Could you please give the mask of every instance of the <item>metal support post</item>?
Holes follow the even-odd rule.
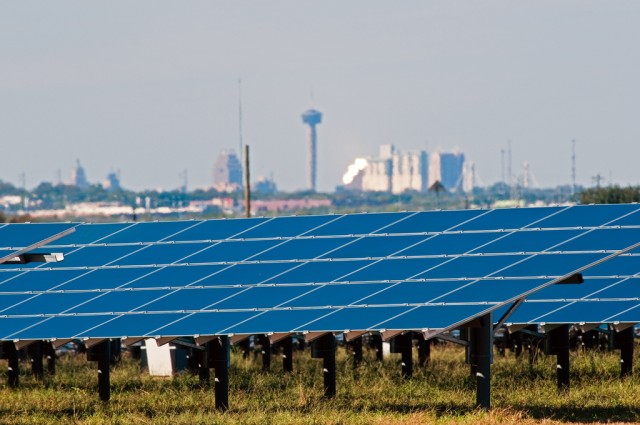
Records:
[[[568,391],[570,387],[570,375],[569,346],[569,325],[565,324],[558,327],[549,332],[549,337],[550,353],[556,355],[557,359],[557,385],[559,391]]]
[[[13,342],[4,342],[3,345],[3,354],[8,360],[7,383],[10,388],[16,388],[19,384],[19,376],[20,372],[19,367],[19,352],[16,348]]]
[[[47,370],[50,375],[54,375],[56,366],[56,358],[57,358],[56,354],[55,349],[51,343],[45,343],[44,346],[44,353],[43,353],[47,360]]]
[[[281,342],[283,352],[282,356],[283,362],[283,370],[286,372],[293,372],[293,342],[292,337],[285,337]]]
[[[102,401],[108,401],[110,398],[110,361],[111,355],[110,351],[111,345],[109,340],[104,340],[95,347],[98,366],[98,378],[99,396]]]
[[[363,340],[362,335],[350,341],[349,346],[352,352],[353,360],[353,368],[357,368],[362,362],[363,358]]]
[[[476,406],[485,409],[490,409],[491,393],[491,369],[493,342],[493,326],[491,312],[477,319],[478,322],[476,327],[471,327],[469,332],[470,336],[469,340],[472,350],[470,354],[471,365],[475,365],[476,374],[475,378],[477,387],[476,400]]]
[[[384,360],[383,359],[383,343],[382,338],[379,334],[375,334],[371,336],[372,340],[372,344],[375,350],[376,354],[376,359],[380,361]]]
[[[246,338],[238,344],[242,352],[242,355],[243,359],[247,359],[249,357],[251,349],[250,348],[250,338]]]
[[[262,371],[266,371],[270,370],[271,362],[271,344],[269,339],[267,335],[261,335],[260,338],[261,349],[262,359]]]
[[[621,359],[620,357],[621,366],[620,377],[623,378],[632,375],[633,367],[634,339],[634,326],[632,326],[618,332],[617,331],[616,340],[621,351]]]
[[[42,341],[37,341],[28,346],[28,352],[30,357],[32,373],[36,380],[42,380],[44,371],[43,364]]]
[[[430,359],[431,340],[426,340],[421,333],[418,338],[418,356],[419,364],[422,368],[428,366]]]
[[[202,385],[208,385],[210,382],[210,376],[209,359],[208,350],[195,350],[195,354],[197,358],[197,363],[199,380]]]
[[[413,367],[413,358],[412,354],[413,344],[413,332],[407,332],[403,334],[396,337],[396,343],[401,354],[401,376],[406,379],[410,379],[412,377]]]
[[[318,353],[322,358],[323,362],[324,388],[324,396],[328,398],[335,396],[336,392],[336,362],[335,355],[336,341],[335,337],[332,333],[328,333],[316,340]]]
[[[215,340],[208,343],[209,354],[212,358],[212,365],[214,369],[215,377],[215,383],[214,387],[215,395],[215,408],[224,411],[228,409],[229,404],[228,400],[229,384],[229,380],[228,371],[230,363],[230,344],[228,336],[220,336]]]

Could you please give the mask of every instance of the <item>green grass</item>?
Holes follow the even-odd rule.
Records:
[[[138,364],[126,358],[111,371],[112,397],[109,403],[100,402],[97,395],[96,363],[87,363],[82,355],[71,355],[60,358],[57,375],[37,382],[23,369],[20,388],[9,390],[4,379],[0,384],[0,423],[72,423],[175,424],[224,423],[251,424],[294,423],[315,424],[478,423],[635,422],[640,421],[640,381],[636,372],[633,377],[619,380],[619,353],[572,353],[571,392],[558,395],[555,379],[555,357],[542,356],[532,367],[525,358],[516,361],[511,353],[504,357],[496,356],[492,371],[492,410],[488,412],[474,409],[475,387],[469,378],[469,369],[464,363],[464,351],[458,347],[440,346],[433,349],[431,365],[425,369],[415,368],[413,380],[400,379],[398,355],[393,355],[382,364],[374,361],[372,353],[366,353],[365,363],[355,371],[343,348],[338,351],[338,396],[329,400],[323,398],[321,361],[310,358],[309,352],[295,354],[294,374],[284,375],[277,357],[273,357],[271,373],[260,372],[260,360],[245,360],[233,353],[230,374],[230,410],[224,413],[214,410],[213,388],[202,387],[196,377],[184,372],[171,379],[154,378],[140,372]],[[1,361],[0,373],[6,373],[6,361]]]

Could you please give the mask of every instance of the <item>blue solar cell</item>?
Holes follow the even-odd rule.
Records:
[[[632,213],[613,221],[610,225],[621,226],[636,226],[640,225],[640,209],[633,213]]]
[[[128,314],[120,316],[114,316],[103,318],[102,323],[97,324],[93,329],[88,327],[81,328],[77,330],[76,337],[81,338],[92,336],[99,338],[112,337],[129,337],[154,336],[154,331],[174,321],[185,317],[187,313],[161,313],[157,314]]]
[[[84,244],[101,243],[103,238],[116,233],[124,229],[133,225],[133,223],[105,223],[95,224],[85,223],[77,226],[74,232],[49,244],[48,246],[58,246],[80,244]]]
[[[366,304],[366,300],[359,303],[359,301],[387,288],[391,284],[378,284],[333,284],[317,287],[311,287],[303,286],[306,294],[283,304],[284,307],[316,307],[345,306],[354,303],[359,305]]]
[[[221,242],[213,245],[209,248],[203,251],[197,253],[189,257],[187,262],[192,263],[201,263],[222,262],[239,261],[248,260],[257,255],[271,248],[283,243],[283,241],[277,240],[257,240],[255,241],[237,241]]]
[[[630,298],[640,298],[640,278],[632,278],[630,279],[595,279],[595,281],[600,283],[601,288],[590,293],[591,296],[599,299]],[[595,289],[592,285],[591,289]]]
[[[229,267],[224,265],[209,265],[205,266],[171,266],[151,269],[145,268],[147,274],[125,286],[129,288],[151,288],[174,287],[180,287],[190,285],[201,285],[204,279],[221,271]]]
[[[636,302],[636,305],[628,308],[621,308],[618,313],[616,313],[609,317],[605,319],[607,322],[612,323],[618,322],[621,323],[636,323],[636,324],[640,322],[640,303]]]
[[[70,291],[78,291],[105,290],[123,287],[156,269],[148,268],[114,268],[104,269],[74,270],[73,272],[81,274],[56,287],[55,289]],[[66,270],[57,270],[56,272],[61,273]]]
[[[367,267],[346,276],[342,280],[355,282],[360,281],[364,282],[369,281],[402,280],[414,278],[419,275],[428,270],[433,269],[448,259],[444,258],[410,258],[408,259],[387,259],[378,261]]]
[[[519,231],[511,233],[504,233],[501,238],[496,239],[495,241],[475,250],[476,253],[498,253],[521,252],[539,252],[547,250],[555,250],[558,245],[570,239],[587,232],[583,230],[552,230],[546,231],[542,231]]]
[[[488,232],[484,233],[443,234],[430,237],[427,240],[400,253],[403,256],[420,256],[431,255],[454,254],[462,254],[470,252],[474,252],[477,250],[482,251],[481,247],[492,241],[505,236],[505,233]]]
[[[619,204],[615,205],[605,205],[573,206],[537,223],[534,227],[554,228],[565,227],[588,227],[599,226],[609,224],[619,219],[640,209],[640,205],[632,204]]]
[[[264,312],[256,312],[252,318],[242,323],[231,325],[223,331],[224,333],[239,334],[263,334],[272,332],[277,333],[285,333],[292,332],[308,323],[334,311],[334,309],[308,309],[303,310],[271,310]]]
[[[640,255],[634,254],[623,254],[603,263],[590,268],[587,272],[589,276],[631,276],[640,273]]]
[[[310,291],[316,288],[310,286],[271,286],[267,287],[256,287],[244,288],[237,294],[210,307],[216,309],[240,309],[263,308],[271,308],[276,307],[284,303]]]
[[[527,297],[530,300],[561,300],[582,298],[599,291],[609,286],[617,284],[621,279],[613,279],[589,278],[585,277],[584,283],[578,284],[557,284],[551,285]]]
[[[607,254],[570,254],[566,255],[558,254],[546,254],[542,255],[536,255],[510,267],[501,274],[508,276],[562,276],[601,259],[607,256]]]
[[[141,246],[133,245],[114,245],[110,246],[88,246],[77,248],[70,252],[66,253],[62,262],[54,263],[48,263],[47,266],[54,268],[83,267],[92,267],[110,265],[117,260],[133,253],[141,248]]]
[[[324,314],[312,322],[305,324],[300,324],[298,328],[317,332],[321,331],[340,330],[366,330],[381,329],[375,325],[411,310],[412,307],[373,307],[369,308],[355,307],[350,308],[345,308],[336,310],[330,314]]]
[[[228,267],[224,270],[201,281],[197,285],[209,286],[230,285],[244,285],[266,283],[300,263],[254,263],[252,264],[236,264]]]
[[[91,300],[82,305],[72,308],[67,312],[74,313],[107,313],[111,312],[118,313],[133,311],[147,311],[147,304],[163,296],[169,295],[172,291],[168,290],[139,290],[137,291],[117,291],[97,294],[93,293]],[[179,308],[174,308],[171,310],[182,310]]]
[[[554,310],[567,306],[570,302],[558,301],[552,301],[548,302],[540,301],[531,301],[525,300],[509,317],[506,322],[507,324],[511,323],[516,324],[523,324],[533,322]],[[543,322],[546,320],[540,320]]]
[[[640,228],[623,228],[621,229],[596,229],[590,232],[584,234],[572,240],[562,244],[554,249],[564,251],[587,251],[610,250],[621,250],[632,246],[640,241]]]
[[[468,221],[485,214],[487,210],[459,210],[455,211],[432,211],[415,213],[409,217],[375,233],[385,234],[402,233],[439,232],[457,229],[457,227]]]
[[[430,302],[443,295],[458,288],[463,285],[471,283],[471,281],[450,280],[452,281],[414,282],[401,282],[393,285],[389,285],[388,289],[364,299],[356,304],[368,305],[418,303],[423,303]]]
[[[355,258],[384,257],[392,255],[406,255],[404,250],[424,240],[426,236],[399,236],[389,237],[372,236],[368,237],[364,237],[355,241],[322,257],[331,258]]]
[[[493,210],[457,227],[456,230],[470,231],[485,230],[508,229],[517,229],[525,227],[537,227],[536,223],[546,217],[547,217],[567,207],[543,207],[540,208],[497,209]]]
[[[7,317],[2,319],[2,324],[0,327],[0,340],[5,340],[3,341],[11,340],[13,335],[24,329],[28,328],[42,321],[44,319],[41,317]],[[50,331],[48,335],[59,334]]]
[[[22,339],[41,340],[51,338],[52,335],[60,339],[72,339],[82,331],[91,329],[100,324],[102,324],[118,316],[104,315],[97,315],[95,316],[53,316],[45,318],[40,317],[36,324],[28,328],[26,327],[14,332],[10,339]]]
[[[483,305],[471,304],[469,305],[433,305],[414,308],[399,316],[387,319],[376,325],[378,327],[389,330],[420,330],[425,328],[438,329],[442,329],[455,324],[465,322],[468,318],[478,316],[491,307],[490,305]]]
[[[264,238],[291,237],[303,235],[317,228],[320,229],[326,224],[331,222],[339,218],[338,216],[328,216],[303,216],[279,217],[265,222],[259,226],[254,227],[237,236],[243,238]]]
[[[142,311],[168,311],[199,310],[204,309],[208,307],[213,308],[220,308],[216,305],[222,301],[244,290],[244,288],[230,288],[227,287],[223,288],[187,289],[173,291],[162,298],[152,302],[138,309]]]
[[[144,246],[135,252],[114,262],[113,265],[138,265],[161,264],[167,264],[189,262],[193,255],[198,252],[208,248],[211,244],[199,243],[181,243],[179,244],[161,244]]]
[[[28,273],[18,271],[14,272],[0,273],[0,279],[2,282],[0,285],[0,292],[15,292],[38,291],[43,291],[52,289],[79,276],[87,272],[83,270],[35,270]]]
[[[252,218],[250,219],[232,219],[210,220],[203,221],[194,226],[180,232],[172,236],[169,240],[176,241],[193,241],[216,240],[220,240],[237,237],[243,237],[239,235],[254,227],[258,226],[271,219],[263,218]]]
[[[495,303],[504,301],[515,298],[544,284],[550,279],[513,279],[511,280],[481,280],[460,288],[449,294],[437,299],[437,302],[452,303],[475,302],[479,303],[486,302]]]
[[[9,308],[2,312],[3,314],[12,315],[56,314],[63,313],[75,306],[96,297],[97,293],[85,292],[73,292],[69,293],[42,293],[35,295],[31,295],[31,298],[22,303]]]
[[[4,314],[3,312],[8,309],[9,309],[19,303],[21,303],[34,296],[31,294],[3,294],[0,298],[0,314]]]
[[[10,224],[0,228],[0,247],[7,248],[22,248],[30,246],[63,232],[77,225],[73,223],[22,223],[18,224]]]
[[[441,265],[417,276],[420,279],[470,278],[480,278],[497,275],[498,272],[513,264],[528,257],[521,255],[505,255],[501,256],[495,255],[490,256],[457,257],[446,259]],[[509,271],[504,272],[499,275],[517,276]]]
[[[335,281],[352,280],[346,277],[355,271],[372,263],[372,261],[352,260],[350,261],[330,261],[301,263],[288,263],[289,267],[289,271],[273,277],[263,283],[318,283],[316,282],[326,283]]]
[[[218,335],[222,335],[225,330],[234,325],[244,321],[259,314],[253,310],[252,312],[205,312],[189,314],[177,320],[167,321],[167,325],[156,330],[156,334],[170,336]]]
[[[314,259],[322,255],[330,252],[343,245],[355,240],[354,238],[339,237],[341,238],[325,238],[303,239],[291,239],[283,242],[275,247],[255,256],[252,260],[262,261],[285,260],[295,260]]]
[[[580,301],[569,304],[565,307],[549,313],[538,319],[546,323],[573,323],[577,322],[594,323],[607,323],[622,312],[640,305],[640,301],[618,301],[614,302],[602,301]]]
[[[197,225],[200,221],[167,221],[165,222],[139,222],[132,225],[121,231],[103,239],[99,242],[108,244],[121,243],[125,243],[156,242],[165,240],[170,241],[172,236],[176,235],[183,231]]]
[[[338,219],[319,228],[308,232],[307,235],[318,236],[360,235],[373,233],[378,231],[383,232],[389,226],[413,214],[414,213],[372,213],[370,214],[357,214],[338,216]]]

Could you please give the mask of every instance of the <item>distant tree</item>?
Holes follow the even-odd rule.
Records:
[[[580,200],[582,204],[610,204],[625,203],[640,202],[640,186],[623,188],[619,186],[611,186],[613,187],[601,188],[593,188],[584,190],[580,195]]]

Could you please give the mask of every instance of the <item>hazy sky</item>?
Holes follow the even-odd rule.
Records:
[[[252,176],[273,175],[281,190],[303,189],[307,181],[306,133],[299,114],[312,105],[326,114],[319,130],[318,189],[332,191],[353,158],[376,154],[379,144],[394,143],[398,149],[461,150],[474,162],[481,181],[487,185],[501,178],[500,153],[511,139],[514,173],[519,173],[525,160],[542,187],[571,182],[571,139],[577,140],[577,182],[589,186],[597,173],[620,184],[639,184],[640,138],[639,96],[640,92],[640,1],[314,1],[111,1],[107,2],[0,0],[0,179],[18,184],[24,171],[29,188],[43,180],[55,181],[59,169],[65,181],[78,157],[91,181],[102,181],[108,172],[119,169],[125,188],[178,188],[182,169],[188,169],[190,188],[211,184],[213,164],[220,150],[238,147],[238,77],[243,80],[244,141],[252,146]]]

